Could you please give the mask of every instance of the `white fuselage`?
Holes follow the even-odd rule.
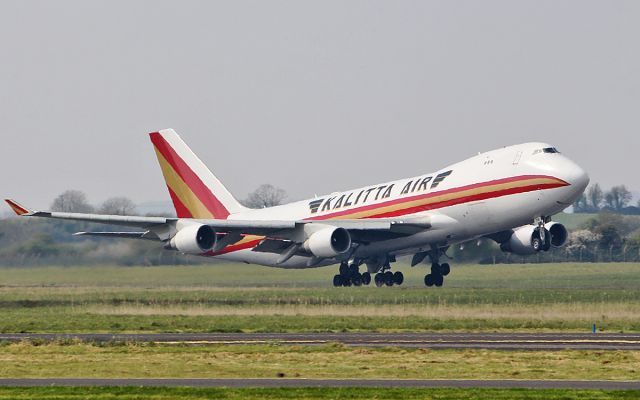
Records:
[[[340,218],[353,219],[386,218],[428,220],[431,227],[412,235],[360,245],[352,256],[361,259],[390,255],[406,255],[428,250],[434,246],[443,247],[532,223],[536,217],[553,215],[570,206],[586,187],[589,181],[587,174],[576,164],[561,153],[546,151],[554,148],[544,143],[525,143],[482,153],[432,173],[341,192],[270,208],[253,210],[230,215],[228,219],[243,220],[328,220]],[[254,237],[213,256],[225,259],[285,268],[303,268],[308,266],[308,257],[295,256],[282,264],[276,265],[279,254],[256,252],[250,250],[261,241],[259,237]],[[321,266],[335,263],[339,260],[325,260],[313,266]]]

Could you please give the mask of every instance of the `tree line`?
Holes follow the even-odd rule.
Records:
[[[81,231],[122,231],[127,229],[120,226],[106,226],[102,224],[34,218],[5,218],[0,224],[0,265],[8,266],[41,265],[117,264],[122,265],[168,265],[211,263],[212,259],[194,256],[183,255],[177,252],[165,250],[158,243],[141,240],[114,239],[90,237],[74,238],[73,233]],[[139,215],[140,212],[133,201],[126,197],[112,197],[97,205],[92,205],[84,192],[77,190],[68,190],[55,197],[50,206],[50,211],[80,213],[95,213],[109,215]],[[285,190],[266,184],[260,186],[241,201],[246,206],[252,208],[262,208],[281,204],[286,197]],[[175,216],[175,213],[167,213],[167,217]]]
[[[573,207],[575,213],[597,213],[602,211],[630,215],[640,215],[640,200],[634,205],[630,205],[633,196],[631,192],[627,189],[625,185],[620,185],[614,186],[608,191],[603,191],[599,184],[595,183],[587,188],[587,190],[574,202]]]

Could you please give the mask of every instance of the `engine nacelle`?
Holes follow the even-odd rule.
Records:
[[[555,222],[550,222],[545,225],[545,227],[550,234],[551,240],[551,245],[554,247],[562,247],[567,242],[569,234],[565,226],[562,224]]]
[[[520,255],[528,255],[536,253],[532,245],[532,241],[536,228],[535,226],[531,225],[515,228],[509,240],[501,244],[500,247],[502,251]]]
[[[216,233],[210,226],[201,224],[194,224],[181,228],[171,239],[168,247],[175,250],[185,253],[194,254],[200,254],[211,250],[214,246],[216,242]]]
[[[328,227],[312,233],[304,243],[303,247],[317,257],[333,257],[346,252],[351,248],[351,238],[349,233],[346,229],[337,227]]]
[[[548,240],[546,247],[538,241],[539,248],[537,250],[534,244],[534,239],[540,239],[536,226],[532,225],[523,226],[514,230],[509,240],[500,245],[501,250],[519,255],[529,255],[534,254],[538,251],[543,250],[548,250],[549,246],[560,247],[566,243],[568,236],[568,231],[562,224],[555,222],[548,222],[545,226],[549,236],[546,240]]]

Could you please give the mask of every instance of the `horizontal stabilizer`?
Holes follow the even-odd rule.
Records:
[[[16,202],[10,199],[5,199],[5,201],[12,209],[19,216],[32,214],[32,211],[31,211],[25,207],[22,206]]]

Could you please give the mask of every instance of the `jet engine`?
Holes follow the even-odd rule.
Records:
[[[515,229],[508,240],[500,244],[501,250],[507,252],[519,255],[527,255],[534,254],[539,251],[545,251],[549,250],[551,246],[556,247],[561,247],[566,243],[568,236],[568,231],[562,224],[555,222],[550,222],[545,225],[546,235],[545,242],[542,241],[537,227],[533,225],[527,225]]]
[[[326,227],[328,228],[321,229],[311,234],[303,245],[304,249],[310,252],[317,257],[333,257],[346,252],[351,248],[351,237],[349,233],[346,229],[337,227]]]
[[[213,248],[216,242],[216,233],[210,226],[201,224],[194,224],[181,228],[171,239],[167,247],[184,253],[193,254],[201,254],[210,250]]]

